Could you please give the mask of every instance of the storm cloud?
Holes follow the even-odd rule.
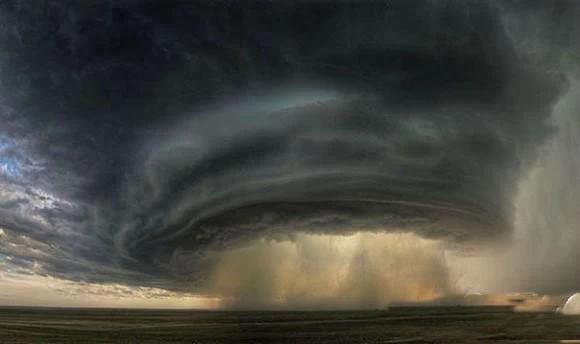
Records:
[[[0,4],[0,226],[0,264],[24,272],[92,283],[106,282],[183,291],[200,291],[211,274],[215,254],[241,247],[249,241],[266,238],[291,240],[299,232],[345,235],[363,231],[413,232],[425,238],[436,239],[462,250],[511,237],[518,181],[527,175],[541,148],[558,130],[549,121],[554,106],[567,87],[566,74],[580,29],[575,25],[578,12],[574,2],[417,1],[291,3],[212,1],[40,1],[10,0]]]

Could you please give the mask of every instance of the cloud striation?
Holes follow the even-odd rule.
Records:
[[[111,283],[205,293],[220,253],[238,249],[250,241],[265,238],[290,241],[299,232],[345,235],[363,231],[410,232],[464,249],[510,237],[517,183],[535,160],[539,147],[557,130],[549,124],[552,107],[566,88],[562,65],[572,55],[578,31],[558,29],[565,25],[574,27],[575,3],[448,1],[323,2],[319,3],[144,1],[41,1],[11,0],[0,3],[0,226],[0,265],[17,271],[90,283]],[[541,23],[542,32],[530,38],[529,23]]]

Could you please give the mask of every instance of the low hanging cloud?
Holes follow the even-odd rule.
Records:
[[[548,5],[515,1],[498,4],[475,1],[390,1],[382,3],[295,4],[210,2],[204,3],[122,1],[93,4],[81,1],[59,2],[7,1],[0,5],[0,44],[5,52],[0,58],[0,178],[2,239],[0,243],[0,264],[29,273],[87,282],[123,284],[211,294],[227,294],[215,280],[222,270],[240,278],[245,266],[227,263],[251,242],[275,239],[289,246],[297,233],[348,235],[358,232],[408,232],[458,248],[471,248],[510,237],[513,218],[513,201],[518,180],[528,172],[541,146],[557,131],[548,122],[554,105],[567,86],[563,72],[575,48],[569,42],[579,36],[572,29],[562,41],[551,40],[561,25],[575,24],[574,2]],[[526,26],[541,24],[542,33],[530,38]],[[252,250],[239,261],[257,259]]]

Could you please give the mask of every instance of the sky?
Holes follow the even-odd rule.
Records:
[[[164,1],[133,0],[91,1],[6,0],[0,6],[0,304],[80,306],[214,308],[376,308],[395,302],[424,302],[472,294],[533,293],[560,296],[580,291],[578,212],[579,79],[580,5],[574,1],[386,1],[382,2]]]

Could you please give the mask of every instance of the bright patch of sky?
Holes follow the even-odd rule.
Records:
[[[0,136],[0,173],[7,175],[11,177],[22,177],[22,164],[18,159],[14,157],[9,155],[7,151],[15,146],[14,140]]]

